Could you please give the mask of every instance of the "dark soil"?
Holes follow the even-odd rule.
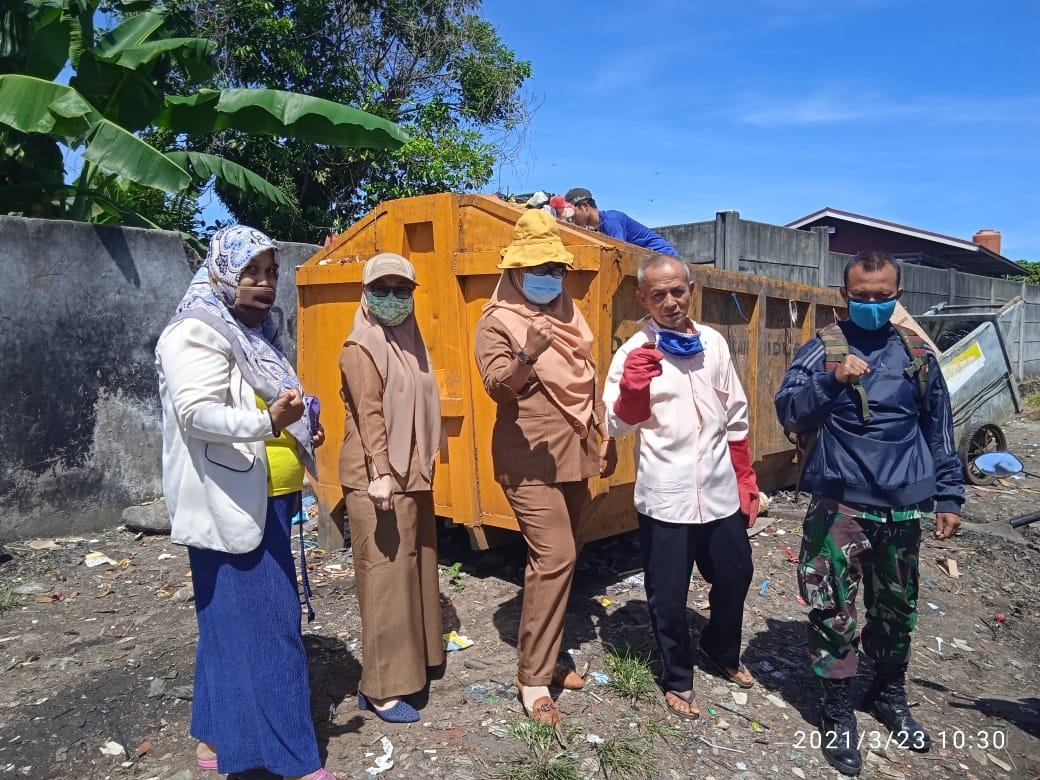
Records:
[[[163,536],[143,536],[115,529],[87,539],[63,539],[6,545],[14,559],[0,564],[0,596],[20,587],[25,602],[0,613],[0,777],[189,779],[206,776],[194,768],[194,744],[188,733],[196,629],[186,553]],[[1031,778],[1040,775],[1040,524],[1009,533],[1006,518],[1040,508],[1040,480],[1026,477],[968,491],[964,530],[953,540],[937,543],[928,532],[922,548],[920,613],[908,690],[917,717],[929,727],[937,745],[926,755],[884,745],[886,733],[869,715],[859,715],[867,763],[863,776],[899,778],[992,777]],[[360,673],[360,630],[349,551],[308,553],[318,619],[303,629],[312,673],[312,708],[326,765],[342,778],[361,778],[382,752],[381,736],[392,741],[394,766],[382,778],[423,776],[463,779],[494,776],[527,750],[506,728],[521,713],[512,688],[524,549],[518,545],[474,554],[463,529],[444,529],[441,538],[442,564],[463,563],[454,584],[442,575],[445,630],[456,629],[475,645],[450,654],[445,672],[416,703],[424,709],[421,724],[392,727],[356,709],[354,698]],[[746,603],[744,624],[745,660],[759,682],[741,706],[737,687],[699,670],[695,682],[705,718],[696,722],[669,715],[657,697],[633,703],[591,678],[585,691],[562,693],[558,702],[565,719],[582,729],[567,751],[581,777],[604,777],[595,748],[585,737],[626,735],[653,749],[652,777],[832,777],[812,741],[819,693],[805,662],[805,617],[787,550],[798,552],[803,505],[780,493],[774,499],[771,524],[752,539],[757,573]],[[643,588],[624,581],[640,569],[638,541],[631,534],[587,545],[580,559],[564,644],[579,667],[603,674],[606,649],[628,647],[653,655]],[[1009,447],[1040,473],[1040,423],[1019,418],[1006,425]],[[706,584],[695,576],[689,595],[690,620],[695,632],[705,621]],[[665,720],[679,729],[679,736],[654,741],[644,731],[647,718]],[[116,563],[90,568],[83,562],[88,552],[101,551]],[[942,555],[956,560],[961,577],[949,577],[936,561]],[[855,688],[865,689],[870,671],[864,662]]]

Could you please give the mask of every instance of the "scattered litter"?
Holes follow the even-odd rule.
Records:
[[[714,717],[718,717],[718,712],[712,706],[708,705],[707,708],[706,708],[710,716]]]
[[[935,637],[937,645],[937,651],[941,654],[942,652],[944,641],[942,637]]]
[[[488,688],[481,684],[474,684],[469,686],[469,692],[474,700],[481,703],[498,703],[499,697],[489,692]]]
[[[807,602],[800,596],[800,595],[796,597],[797,602],[802,606],[808,606]]]
[[[803,770],[797,767],[792,768],[792,772],[796,777],[804,779],[806,776]]]
[[[720,719],[716,724],[717,728],[721,730],[729,730],[730,726],[729,722],[724,719]]]
[[[700,610],[706,611],[710,610],[710,601],[706,599],[697,604],[697,608]]]
[[[775,535],[784,535],[787,533],[786,530],[782,529],[778,529],[775,531]]]
[[[991,762],[1006,772],[1012,772],[1012,766],[1006,762],[1002,760],[997,758],[991,753],[987,753],[987,756],[990,762]]]
[[[788,704],[784,700],[778,696],[774,694],[767,694],[766,698],[769,702],[773,704],[779,708],[787,708]]]
[[[443,635],[445,643],[445,650],[450,652],[468,648],[475,643],[467,637],[459,634],[453,630]]]
[[[142,757],[152,749],[152,744],[149,740],[145,740],[137,747],[136,754],[138,758]]]
[[[994,620],[998,623],[1006,623],[1006,615],[1003,613],[998,613],[994,616]]]
[[[390,740],[387,737],[383,736],[380,741],[383,752],[383,754],[374,759],[374,766],[365,769],[367,776],[374,777],[392,768],[394,764],[392,758],[394,747]]]
[[[966,640],[957,638],[953,639],[953,645],[959,649],[968,652],[974,652],[973,648],[967,644]]]
[[[604,596],[597,596],[592,599],[604,607],[610,606],[613,602],[608,598]]]
[[[53,540],[38,539],[27,541],[27,545],[34,550],[59,550],[63,548]]]
[[[770,579],[766,579],[762,581],[762,582],[757,593],[761,596],[765,596],[768,587],[770,583]]]
[[[634,574],[624,579],[623,582],[628,585],[634,587],[644,587],[644,578],[642,574]]]
[[[103,553],[98,551],[90,551],[84,558],[84,563],[88,568],[92,568],[104,565],[118,565],[116,561],[113,560]]]
[[[783,543],[778,541],[778,544],[781,550],[785,555],[790,563],[794,564],[798,563],[798,559],[796,555],[791,548],[787,545]]]
[[[590,733],[586,735],[586,741],[591,744],[596,745],[600,745],[604,743],[603,738],[595,734]]]
[[[177,556],[169,553],[163,553],[158,556],[157,560],[160,561],[173,559]]]
[[[120,757],[125,756],[125,748],[119,743],[112,741],[108,741],[99,748],[102,754],[108,756],[118,756]]]
[[[961,576],[959,570],[956,560],[946,555],[937,557],[937,563],[940,569],[951,578],[958,578]]]
[[[610,677],[606,674],[602,672],[592,672],[591,676],[596,683],[600,685],[607,685],[610,681]]]
[[[923,582],[927,587],[934,588],[938,588],[938,581],[933,578],[929,577],[923,578]]]
[[[748,700],[748,694],[743,691],[731,691],[732,698],[737,705],[743,706],[747,704]]]
[[[735,768],[739,771],[747,771],[747,765],[742,762],[737,762],[736,766]]]
[[[929,610],[928,615],[930,617],[938,617],[940,614],[940,610],[939,605],[935,604],[936,603],[927,602],[927,606]]]

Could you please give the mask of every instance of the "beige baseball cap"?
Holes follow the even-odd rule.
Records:
[[[390,276],[399,276],[407,279],[417,286],[415,267],[407,259],[400,255],[388,252],[384,252],[374,256],[367,261],[363,270],[363,284],[367,286],[379,278]]]

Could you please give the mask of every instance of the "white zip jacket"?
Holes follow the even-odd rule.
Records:
[[[720,332],[693,322],[705,351],[691,358],[679,358],[665,353],[660,376],[651,379],[651,417],[632,427],[615,416],[613,408],[618,397],[625,359],[631,350],[656,341],[658,326],[650,319],[639,332],[625,342],[613,356],[603,394],[610,436],[621,436],[637,428],[635,505],[638,512],[659,521],[684,524],[706,523],[728,517],[739,509],[737,483],[727,443],[748,438],[747,399],[732,362],[728,345]]]
[[[274,437],[269,413],[258,409],[253,388],[243,378],[226,337],[198,319],[186,318],[164,329],[157,346],[157,368],[163,413],[163,487],[171,518],[173,543],[239,554],[255,550],[261,542],[266,520],[267,492],[267,462],[264,440]]]

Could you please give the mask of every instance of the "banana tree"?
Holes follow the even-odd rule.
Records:
[[[121,206],[114,189],[131,182],[175,194],[215,179],[246,197],[288,212],[294,207],[283,192],[259,173],[217,155],[156,148],[138,135],[147,128],[160,128],[175,137],[225,131],[299,139],[346,148],[396,149],[409,139],[395,124],[346,105],[305,95],[269,89],[203,89],[187,96],[162,94],[156,85],[164,69],[179,68],[184,82],[197,84],[212,76],[213,41],[179,35],[164,11],[149,0],[118,0],[113,4],[122,22],[102,35],[93,28],[100,0],[24,0],[0,12],[0,205],[9,212],[32,213],[46,199],[52,214],[79,220],[149,224],[147,220]],[[53,171],[33,172],[25,141],[41,137],[68,148],[82,164],[75,180],[55,186]],[[72,73],[67,84],[59,81],[63,73]],[[44,155],[53,165],[54,154]]]

